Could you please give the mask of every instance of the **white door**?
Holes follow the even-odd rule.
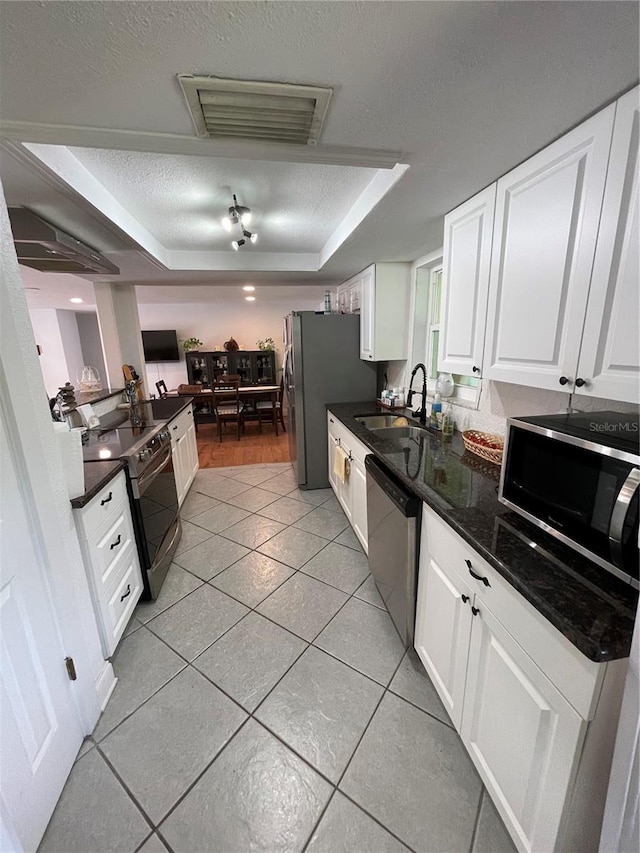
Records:
[[[601,211],[615,109],[612,104],[498,180],[492,250],[483,375],[490,379],[555,390],[573,390]]]
[[[2,464],[0,483],[0,755],[0,771],[3,805],[22,848],[30,852],[37,848],[81,744],[83,734],[65,664],[65,652],[51,602],[45,568],[38,542],[38,526],[31,509],[33,497],[24,491],[28,479],[19,468],[20,455],[7,436],[4,413],[0,412],[0,457]]]
[[[520,850],[547,851],[557,850],[556,842],[574,771],[574,758],[587,725],[516,642],[482,601],[476,598],[477,613],[473,618],[461,736],[479,773],[508,828],[517,839]]]
[[[368,553],[367,526],[367,499],[366,470],[364,464],[354,456],[351,466],[351,501],[352,515],[351,522],[354,530],[365,552]]]
[[[640,89],[636,88],[617,101],[612,147],[588,306],[577,375],[585,383],[579,392],[605,398],[638,404],[640,400],[640,261],[639,253],[640,213],[639,167]]]
[[[445,216],[441,325],[439,339],[438,369],[467,376],[479,375],[482,362],[489,282],[489,277],[496,191],[495,183]]]
[[[473,592],[456,573],[437,564],[430,556],[423,544],[420,559],[420,564],[414,646],[458,732],[461,725],[470,634],[471,632]],[[423,543],[425,528],[423,524]]]
[[[361,350],[360,357],[364,360],[374,360],[374,355],[373,349],[374,345],[375,311],[375,277],[374,268],[371,268],[362,274],[361,297],[360,328]]]

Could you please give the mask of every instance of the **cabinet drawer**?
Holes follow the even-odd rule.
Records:
[[[592,719],[597,704],[598,686],[604,674],[604,668],[586,657],[546,619],[491,566],[432,510],[425,505],[423,515],[423,545],[440,565],[454,571],[476,594],[476,606],[480,608],[486,603],[509,633],[585,720]],[[486,578],[487,584],[477,578]]]
[[[123,470],[111,481],[91,500],[89,504],[76,512],[82,538],[87,540],[103,525],[108,525],[110,520],[115,522],[123,504],[128,501],[126,486],[126,478]]]
[[[101,590],[107,587],[112,583],[112,579],[117,572],[120,559],[127,549],[134,544],[134,537],[130,513],[128,504],[123,504],[116,520],[104,533],[99,530],[94,539],[87,542],[98,593],[101,596]]]
[[[142,590],[142,581],[136,548],[132,547],[125,553],[126,557],[122,564],[123,570],[121,577],[100,600],[100,609],[102,613],[103,626],[105,637],[105,651],[109,656],[113,653],[122,634],[140,597]]]
[[[168,428],[173,443],[180,439],[187,431],[193,419],[192,409],[192,405],[190,405],[173,420],[169,423]]]

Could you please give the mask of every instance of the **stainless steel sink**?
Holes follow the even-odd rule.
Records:
[[[390,440],[396,440],[412,438],[415,439],[428,436],[428,431],[420,427],[412,426],[388,428],[379,428],[370,430],[378,437]]]
[[[380,415],[369,415],[356,417],[356,421],[370,430],[388,429],[401,415],[382,414]]]

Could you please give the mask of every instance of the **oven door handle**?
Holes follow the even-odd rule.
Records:
[[[151,468],[147,468],[137,480],[137,490],[140,496],[144,492],[146,488],[155,478],[170,462],[172,456],[170,444],[168,445],[165,453],[161,456],[159,461]]]
[[[640,469],[634,468],[628,475],[619,492],[615,502],[611,516],[609,531],[610,552],[613,563],[622,569],[622,538],[624,525],[631,502],[640,485]]]

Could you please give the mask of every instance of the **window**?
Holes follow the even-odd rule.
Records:
[[[413,326],[414,334],[412,353],[413,358],[412,365],[423,360],[427,368],[428,386],[428,396],[434,396],[438,374],[438,353],[441,317],[442,279],[443,271],[441,263],[430,267],[422,267],[417,270],[416,283],[415,313]],[[455,389],[453,397],[457,401],[465,400],[472,403],[477,402],[479,382],[476,377],[453,374]]]

